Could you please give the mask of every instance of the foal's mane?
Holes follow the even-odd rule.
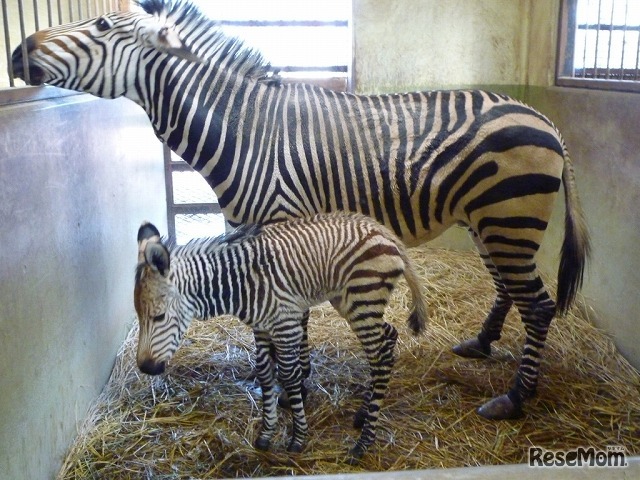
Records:
[[[167,245],[172,255],[175,256],[196,254],[205,254],[227,247],[232,247],[233,245],[247,241],[260,235],[262,231],[262,226],[258,224],[247,224],[242,225],[231,231],[215,237],[209,237],[195,238],[182,245]]]
[[[168,23],[175,25],[182,31],[193,32],[193,36],[188,34],[182,39],[190,49],[197,49],[197,54],[216,63],[228,60],[228,66],[241,75],[257,78],[271,77],[272,71],[270,63],[264,59],[261,53],[245,45],[240,39],[226,35],[221,29],[219,23],[203,14],[199,8],[188,0],[137,0],[136,3],[147,13],[162,18],[166,18]]]

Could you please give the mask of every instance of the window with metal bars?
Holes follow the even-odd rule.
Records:
[[[562,5],[558,56],[557,85],[617,90],[640,91],[640,0],[563,0]]]

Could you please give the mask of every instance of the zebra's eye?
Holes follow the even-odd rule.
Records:
[[[104,17],[99,17],[101,18],[98,18],[95,24],[97,29],[102,32],[103,32],[107,30],[112,27],[111,26],[110,22],[105,19]]]
[[[165,316],[165,313],[163,313],[158,315],[157,315],[153,317],[153,321],[155,322],[159,322],[164,320]]]

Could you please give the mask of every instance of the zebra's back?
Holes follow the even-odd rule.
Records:
[[[284,310],[297,310],[301,312],[323,301],[342,299],[348,285],[371,282],[373,277],[387,280],[393,284],[406,270],[408,261],[401,242],[389,230],[368,217],[356,214],[333,213],[316,215],[310,218],[294,219],[261,226],[244,226],[229,235],[213,239],[199,239],[172,251],[172,273],[179,288],[187,295],[200,299],[196,303],[209,304],[212,311],[203,311],[203,316],[225,314],[237,315],[249,325],[258,319],[275,318]],[[211,303],[212,297],[218,296],[217,302]],[[194,281],[193,275],[201,277]]]

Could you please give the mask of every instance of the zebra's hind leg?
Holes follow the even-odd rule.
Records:
[[[362,428],[364,425],[368,415],[369,405],[371,398],[371,393],[374,387],[370,385],[369,389],[365,394],[363,403],[354,416],[354,421],[353,426],[356,428]],[[384,336],[385,348],[392,352],[393,352],[398,336],[397,330],[391,324],[384,322]]]
[[[509,419],[521,416],[523,402],[535,394],[539,373],[541,351],[544,347],[549,326],[555,313],[555,304],[548,294],[542,281],[538,274],[534,257],[542,237],[543,229],[533,230],[539,234],[529,233],[526,239],[514,236],[521,231],[514,228],[513,234],[514,238],[509,238],[503,235],[487,235],[484,242],[497,272],[511,299],[515,304],[520,314],[526,330],[526,338],[520,363],[513,388],[506,394],[493,399],[479,408],[478,413],[487,419]]]
[[[508,393],[497,397],[482,405],[478,410],[479,414],[488,419],[505,419],[516,418],[522,415],[522,406],[524,401],[534,396],[537,388],[542,349],[544,348],[549,327],[555,313],[555,304],[546,291],[540,278],[536,278],[528,283],[529,288],[537,293],[527,299],[515,300],[522,318],[526,333],[526,337],[520,364],[516,376],[515,383]]]
[[[276,351],[278,371],[278,378],[287,395],[293,420],[292,436],[287,448],[289,452],[301,452],[304,448],[308,432],[308,428],[304,408],[302,392],[302,372],[300,354],[301,345],[306,329],[302,327],[303,322],[300,317],[281,319],[273,329],[272,338]]]
[[[271,439],[275,431],[277,419],[277,397],[275,387],[275,379],[274,366],[271,359],[270,350],[272,344],[271,339],[268,333],[264,332],[255,331],[254,335],[256,347],[256,373],[261,386],[262,394],[262,426],[257,438],[254,443],[255,448],[261,450],[267,450],[270,445]]]
[[[457,355],[467,358],[488,358],[491,354],[491,343],[500,339],[503,325],[507,314],[512,306],[513,302],[486,248],[476,233],[469,227],[469,233],[475,244],[482,260],[492,277],[496,289],[497,295],[493,305],[483,324],[480,332],[476,337],[468,339],[453,347],[452,350]]]
[[[369,390],[365,396],[363,404],[356,414],[353,425],[362,425],[361,435],[354,446],[349,451],[348,463],[357,463],[374,441],[380,412],[386,393],[394,362],[394,349],[397,337],[396,329],[382,320],[382,311],[379,316],[375,315],[366,319],[352,322],[352,326],[363,347],[369,363],[371,379]]]

